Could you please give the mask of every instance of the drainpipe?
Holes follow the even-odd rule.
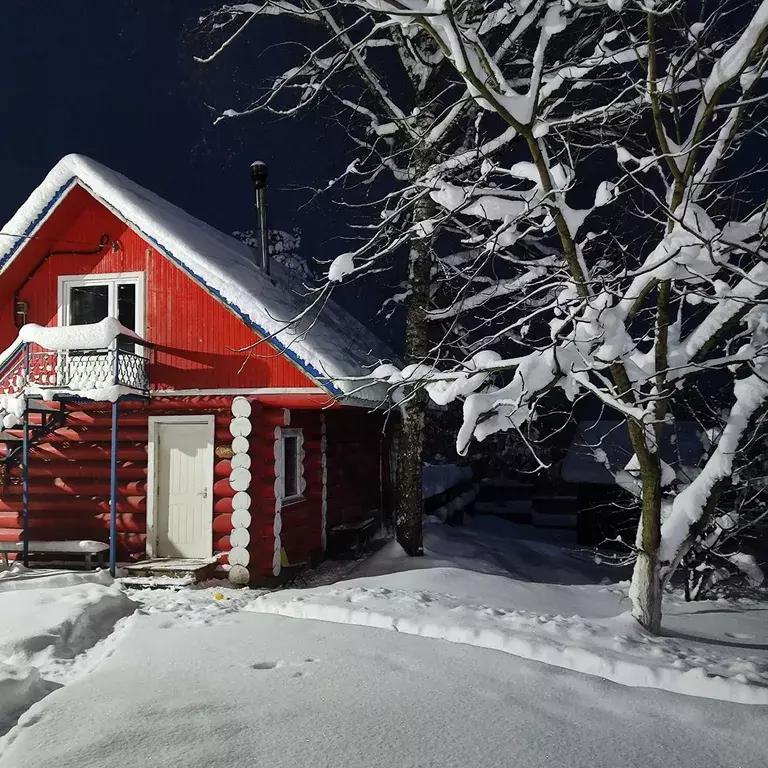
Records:
[[[266,164],[261,161],[256,161],[251,166],[251,173],[254,185],[255,197],[255,227],[257,264],[268,276],[270,272],[270,264],[268,244],[267,211],[267,188],[268,170]]]
[[[17,328],[21,328],[26,323],[26,312],[24,312],[24,322],[20,322],[19,318],[21,314],[17,309],[20,305],[20,295],[23,290],[35,275],[47,262],[52,256],[71,255],[82,255],[84,256],[100,254],[109,243],[111,237],[107,234],[103,234],[100,239],[99,246],[94,249],[77,251],[71,250],[49,251],[43,258],[27,275],[24,280],[15,291],[13,296],[14,322]]]

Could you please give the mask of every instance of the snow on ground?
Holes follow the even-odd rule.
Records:
[[[743,600],[685,604],[676,593],[667,596],[664,638],[649,638],[628,618],[627,583],[615,583],[623,574],[600,565],[559,536],[480,516],[464,529],[428,523],[425,538],[427,557],[409,560],[391,543],[350,570],[351,563],[330,566],[302,581],[309,589],[276,591],[234,589],[220,581],[194,588],[125,590],[142,607],[128,620],[81,619],[114,634],[79,653],[79,663],[64,669],[62,657],[96,641],[95,629],[80,646],[51,640],[38,657],[31,641],[17,638],[32,665],[16,667],[0,677],[0,702],[10,698],[15,711],[6,705],[7,736],[0,740],[0,768],[143,766],[229,768],[236,765],[405,767],[527,766],[626,766],[696,768],[763,768],[768,750],[767,707],[735,703],[759,703],[768,688],[768,612],[764,603]],[[78,609],[87,616],[120,593],[106,574],[37,575],[23,570],[0,579],[0,602],[29,597],[41,613],[30,637],[41,637],[46,620],[53,636]],[[326,585],[336,575],[352,579]],[[324,619],[316,622],[275,613]],[[698,694],[683,697],[664,688]]]
[[[698,610],[681,608],[671,599],[670,633],[663,638],[649,635],[630,617],[625,585],[568,585],[524,582],[493,573],[505,561],[520,569],[527,557],[539,556],[539,568],[547,570],[550,581],[570,580],[580,567],[583,575],[595,569],[551,543],[511,540],[508,533],[520,529],[510,523],[480,519],[466,531],[431,525],[427,537],[427,555],[420,570],[388,573],[402,565],[409,569],[413,561],[399,556],[396,543],[372,558],[359,572],[379,574],[311,590],[286,590],[264,595],[247,606],[246,610],[292,617],[368,626],[493,649],[635,687],[639,686],[750,704],[768,704],[768,606],[753,608],[764,628],[758,642],[732,642],[724,637],[697,635],[692,616],[714,610],[711,604],[698,604]],[[729,635],[755,635],[743,630],[743,617],[751,611],[731,605],[729,614],[717,624],[719,633],[730,627]],[[475,573],[465,570],[469,560],[487,573]],[[508,531],[505,548],[501,543],[503,529]],[[486,541],[486,557],[477,556]]]
[[[428,768],[589,766],[593,768],[676,766],[680,768],[763,767],[766,747],[765,709],[680,697],[663,692],[632,689],[491,651],[366,628],[243,613],[222,615],[220,622],[194,627],[159,614],[141,617],[126,629],[120,648],[97,672],[51,694],[23,716],[0,755],[0,768],[102,768],[143,766],[227,768],[250,765],[389,768]]]
[[[110,650],[110,641],[118,623],[135,612],[137,606],[111,579],[107,572],[79,573],[32,571],[18,565],[0,574],[0,734],[11,728],[19,714],[51,691],[90,671]]]

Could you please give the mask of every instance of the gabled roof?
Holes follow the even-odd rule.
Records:
[[[310,376],[337,396],[351,392],[367,400],[382,400],[383,394],[378,385],[358,392],[361,383],[342,380],[369,374],[378,361],[392,357],[392,352],[375,336],[336,303],[328,302],[316,318],[304,320],[301,329],[290,323],[306,305],[307,299],[301,296],[301,288],[286,270],[273,262],[270,276],[255,265],[250,248],[238,240],[215,229],[123,176],[84,156],[72,154],[61,159],[1,231],[24,237],[0,237],[0,276],[74,186],[79,185],[228,307],[256,332],[265,337]]]

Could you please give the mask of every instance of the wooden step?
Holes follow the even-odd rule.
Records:
[[[1,431],[0,434],[0,442],[8,444],[19,444],[23,442],[23,438],[5,431]]]
[[[148,582],[144,586],[149,586],[153,579],[157,580],[159,587],[165,581],[169,582],[183,579],[185,583],[197,583],[212,578],[218,563],[218,557],[209,558],[153,558],[124,566],[129,578]]]
[[[33,400],[29,402],[27,410],[31,413],[58,413],[62,411],[57,404],[44,401]]]

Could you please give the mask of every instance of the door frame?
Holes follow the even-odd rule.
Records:
[[[197,424],[208,427],[208,446],[206,450],[206,463],[209,487],[206,509],[208,521],[208,539],[212,557],[213,551],[213,492],[214,468],[215,416],[211,414],[201,414],[197,415],[162,415],[149,417],[148,453],[147,494],[147,528],[146,553],[148,557],[156,557],[158,534],[156,527],[156,514],[159,479],[157,471],[158,455],[157,445],[159,435],[158,426],[176,424]]]

